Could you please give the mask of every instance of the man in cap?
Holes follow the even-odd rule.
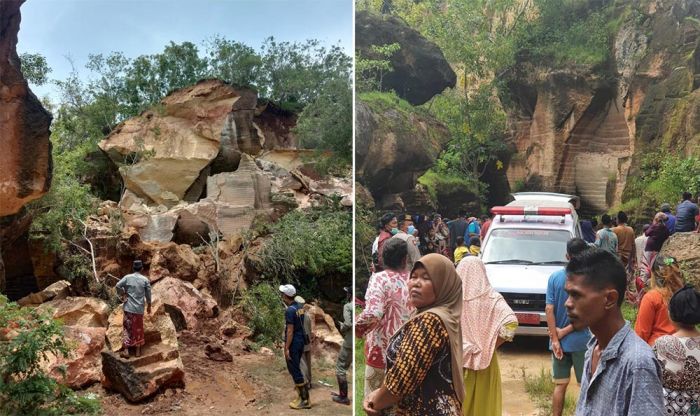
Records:
[[[303,326],[304,324],[304,310],[294,299],[297,291],[293,285],[288,284],[279,286],[283,302],[286,306],[285,313],[284,354],[288,369],[294,381],[298,397],[289,404],[292,409],[307,409],[311,408],[309,400],[309,391],[300,367],[301,358],[304,352],[305,339]]]
[[[339,388],[339,394],[332,393],[332,401],[346,405],[350,405],[350,400],[348,397],[348,390],[347,371],[352,362],[352,331],[353,325],[352,320],[353,314],[352,291],[351,287],[344,287],[346,294],[346,302],[343,309],[343,322],[340,322],[340,331],[344,338],[343,344],[336,362],[336,375]]]
[[[124,314],[123,323],[123,351],[119,354],[123,358],[129,358],[133,348],[137,357],[141,355],[141,347],[145,344],[143,320],[145,303],[147,303],[146,309],[149,315],[151,314],[151,287],[149,279],[144,276],[140,273],[143,268],[143,264],[141,260],[135,260],[133,263],[133,273],[125,276],[116,284],[116,288],[117,294],[124,300],[123,310]]]

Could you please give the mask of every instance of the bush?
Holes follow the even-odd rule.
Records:
[[[33,416],[92,414],[98,414],[100,409],[99,402],[93,397],[81,397],[67,387],[60,384],[43,372],[40,363],[49,354],[65,357],[69,352],[69,346],[63,335],[63,326],[51,317],[34,309],[21,308],[0,294],[0,414]]]
[[[350,212],[325,209],[318,209],[310,212],[295,211],[284,216],[279,222],[272,226],[272,236],[261,252],[264,276],[273,277],[279,281],[301,283],[302,278],[308,277],[321,278],[332,277],[336,279],[351,281],[352,263],[352,216]]]
[[[284,326],[284,305],[277,290],[277,280],[270,283],[263,283],[255,286],[248,290],[242,298],[241,305],[246,316],[250,317],[248,324],[253,332],[254,339],[257,343],[270,345],[282,341]]]

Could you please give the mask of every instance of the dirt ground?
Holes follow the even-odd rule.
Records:
[[[302,414],[327,415],[352,415],[351,406],[342,406],[331,401],[330,392],[338,390],[335,378],[334,362],[314,362],[312,367],[313,387],[310,392],[311,403],[313,407],[311,411],[301,412],[290,409],[288,404],[294,397],[293,384],[282,358],[276,355],[238,351],[234,348],[228,348],[234,356],[233,362],[216,362],[207,358],[204,353],[204,344],[195,337],[180,337],[180,351],[186,374],[186,387],[182,389],[169,389],[146,402],[138,404],[130,404],[121,395],[105,391],[99,386],[94,386],[89,390],[101,396],[104,415],[124,416],[151,415],[213,416],[218,415],[297,415]],[[352,381],[352,374],[348,373],[348,378]],[[333,385],[328,387],[318,382]]]
[[[503,416],[538,416],[537,408],[526,392],[524,380],[523,371],[529,375],[538,375],[543,367],[545,371],[551,371],[551,354],[548,350],[548,337],[528,337],[523,336],[515,338],[514,342],[505,344],[498,352],[499,363],[502,377]],[[578,387],[575,382],[569,385],[569,394],[574,392]]]

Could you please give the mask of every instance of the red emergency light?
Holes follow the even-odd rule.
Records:
[[[494,215],[531,215],[554,216],[564,216],[571,213],[571,208],[534,207],[513,206],[496,206],[490,209]]]

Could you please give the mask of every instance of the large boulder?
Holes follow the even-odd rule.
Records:
[[[22,306],[34,305],[38,305],[53,299],[59,300],[68,297],[71,285],[68,281],[62,280],[50,285],[40,292],[31,294],[18,300],[17,303]]]
[[[120,171],[127,189],[150,204],[160,204],[170,207],[184,199],[188,191],[199,178],[201,173],[219,154],[222,134],[227,119],[237,101],[250,101],[251,90],[239,91],[219,80],[207,80],[174,92],[165,98],[158,107],[144,112],[141,116],[130,119],[117,126],[112,133],[99,143],[100,148],[116,163],[121,166]]]
[[[48,355],[42,365],[53,378],[73,388],[81,388],[101,381],[102,375],[100,368],[101,357],[100,353],[104,347],[105,343],[106,326],[108,321],[109,307],[104,301],[95,298],[81,297],[69,297],[62,299],[55,299],[41,304],[37,309],[50,312],[54,318],[62,321],[64,325],[64,335],[69,344],[75,347],[67,357],[57,357],[53,355]]]
[[[356,103],[356,179],[369,190],[376,201],[380,201],[384,195],[413,191],[420,176],[435,164],[436,159],[450,138],[449,132],[445,126],[429,116],[418,111],[412,111],[403,107],[398,103],[394,106],[387,106],[384,100],[358,99]]]
[[[153,295],[159,297],[162,302],[166,305],[166,309],[170,314],[172,320],[173,314],[171,308],[176,309],[174,322],[178,330],[182,329],[197,330],[201,325],[201,320],[212,318],[218,315],[219,309],[215,300],[209,295],[201,292],[190,283],[170,277],[168,277],[156,283],[153,287]],[[184,317],[185,326],[178,328],[179,318],[180,316]]]
[[[387,59],[380,56],[375,56],[370,49],[372,45],[382,45],[398,43],[401,48],[389,58],[393,70],[383,75],[382,82],[382,87],[387,90],[394,90],[398,95],[414,105],[419,105],[426,102],[446,88],[455,86],[456,80],[456,75],[445,58],[438,46],[424,38],[419,32],[411,28],[402,20],[394,16],[378,15],[365,11],[361,11],[356,14],[355,24],[356,38],[356,47],[362,56],[377,59]]]
[[[110,310],[109,305],[100,299],[88,297],[67,297],[63,299],[55,299],[42,304],[37,308],[44,311],[50,311],[54,319],[60,319],[65,326],[88,327],[98,327],[103,328],[107,326]]]
[[[166,309],[166,304],[154,297],[152,307],[152,314],[144,314],[144,322],[145,344],[141,349],[141,356],[125,359],[120,357],[117,352],[122,349],[123,317],[123,310],[121,305],[113,311],[109,318],[109,325],[106,336],[108,341],[107,347],[102,353],[102,370],[104,374],[103,387],[120,392],[128,400],[134,402],[142,401],[155,394],[160,390],[169,387],[184,386],[184,367],[179,353],[176,329]]]
[[[674,233],[665,243],[660,253],[667,256],[672,256],[676,258],[681,266],[684,276],[688,282],[694,284],[700,291],[700,234],[692,232],[685,232],[681,233]]]
[[[307,316],[310,318],[312,326],[312,342],[322,353],[335,354],[339,351],[343,343],[343,338],[336,327],[333,318],[324,312],[319,306],[307,304],[304,309]]]
[[[32,92],[22,74],[19,58],[16,51],[21,17],[20,6],[25,0],[3,0],[0,4],[0,67],[0,147],[0,156],[0,217],[17,213],[25,204],[40,197],[48,191],[51,178],[51,145],[49,141],[51,116]]]

